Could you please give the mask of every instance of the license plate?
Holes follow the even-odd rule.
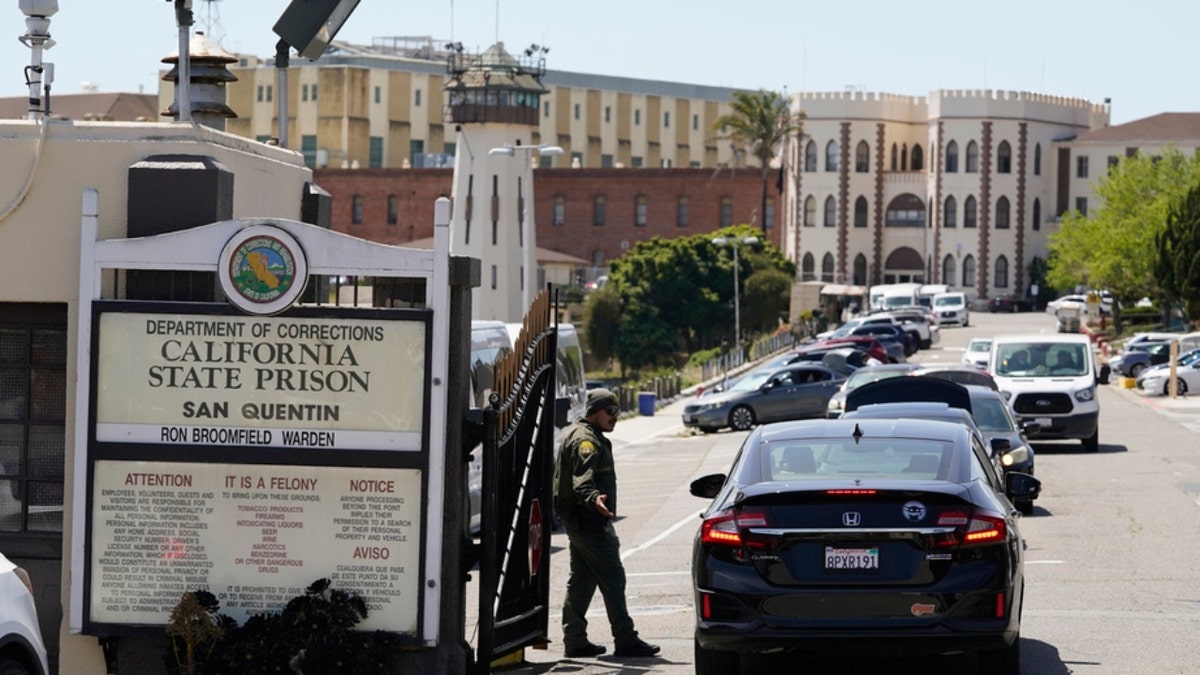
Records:
[[[836,548],[826,546],[825,551],[825,570],[855,571],[879,571],[879,553],[878,548]]]
[[[1040,427],[1049,428],[1053,426],[1053,422],[1052,418],[1040,417],[1035,419],[1035,421]]]

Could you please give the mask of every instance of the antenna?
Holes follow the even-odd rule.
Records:
[[[225,36],[219,8],[216,4],[222,0],[201,0],[204,4],[201,21],[205,33],[210,39],[219,44],[222,42]]]

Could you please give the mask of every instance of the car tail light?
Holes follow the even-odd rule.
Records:
[[[876,495],[876,490],[872,489],[832,489],[826,491],[826,494],[830,495],[847,496],[845,495],[856,496]]]
[[[939,527],[953,527],[952,531],[931,535],[928,539],[931,548],[948,548],[960,546],[976,546],[993,544],[1007,540],[1007,525],[1004,518],[994,514],[979,512],[974,513],[958,510],[950,510],[942,513],[936,522]]]
[[[15,567],[14,572],[17,576],[32,594],[34,591],[30,577],[24,568],[19,567]]]
[[[760,509],[747,509],[743,510],[725,510],[711,516],[703,521],[701,531],[701,543],[712,545],[736,547],[748,546],[755,547],[762,547],[766,544],[761,541],[743,537],[744,530],[754,527],[765,527],[770,524],[767,511]]]

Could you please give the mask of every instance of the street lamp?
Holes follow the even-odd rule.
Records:
[[[536,152],[540,156],[552,156],[565,154],[562,147],[547,145],[516,145],[506,144],[505,146],[492,148],[488,151],[489,156],[499,156],[516,157],[519,152],[529,153],[523,165],[523,176],[518,197],[521,201],[521,241],[523,249],[522,299],[525,310],[531,305],[533,295],[531,279],[535,279],[536,266],[534,236],[530,230],[529,201],[525,196],[526,187],[532,180],[532,153]]]
[[[733,250],[734,292],[735,333],[734,348],[740,343],[740,312],[739,255],[739,245],[751,245],[759,243],[759,237],[748,236],[740,238],[716,237],[711,240],[716,246],[731,246]]]

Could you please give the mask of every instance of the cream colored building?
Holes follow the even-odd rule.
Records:
[[[1010,293],[1022,296],[1028,291],[1030,261],[1047,258],[1047,240],[1064,208],[1063,163],[1069,161],[1072,139],[1108,126],[1109,107],[1088,101],[1026,92],[937,90],[924,97],[862,92],[803,92],[792,96],[793,111],[804,115],[804,135],[786,147],[785,250],[800,271],[800,280],[860,285],[913,281],[946,284],[975,300]]]
[[[379,38],[369,47],[338,42],[316,62],[293,57],[288,74],[289,147],[303,151],[310,167],[351,167],[452,166],[455,152],[480,150],[456,147],[454,124],[446,117],[448,66],[450,57],[472,58],[427,38]],[[544,159],[547,166],[616,167],[714,167],[736,161],[730,142],[716,139],[712,123],[727,111],[734,90],[729,88],[550,70],[546,70],[542,81],[549,91],[542,99],[532,142],[563,147],[565,155]],[[242,55],[229,69],[239,80],[227,85],[227,103],[239,116],[227,122],[227,131],[263,141],[278,135],[277,73],[271,60]],[[545,69],[544,51],[509,48],[527,67]],[[168,106],[174,93],[171,84],[161,86],[160,103]]]

